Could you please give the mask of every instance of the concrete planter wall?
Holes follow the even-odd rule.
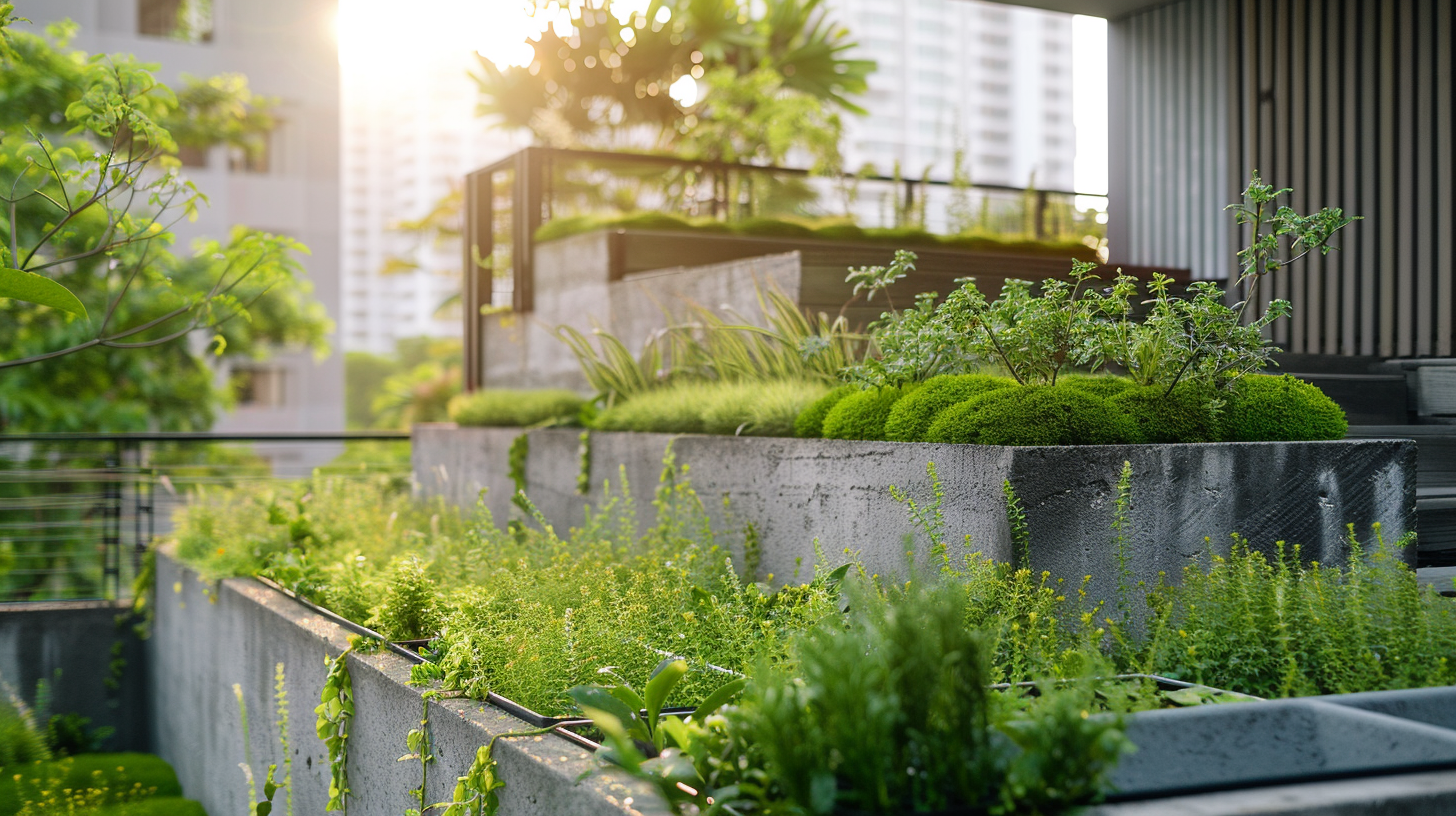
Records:
[[[282,594],[247,578],[208,584],[164,554],[158,558],[156,620],[149,646],[154,751],[174,765],[184,790],[214,815],[251,812],[244,775],[239,767],[245,755],[235,683],[241,687],[248,710],[253,768],[260,780],[271,762],[283,766],[274,703],[276,665],[284,665],[290,716],[294,813],[324,814],[330,771],[325,747],[315,736],[314,713],[326,671],[323,656],[339,654],[347,645],[346,631]],[[357,710],[349,745],[348,772],[353,795],[347,808],[351,816],[396,816],[412,804],[407,791],[420,785],[420,764],[402,761],[407,731],[417,727],[423,713],[422,690],[406,686],[409,662],[388,652],[348,658]],[[585,751],[554,735],[503,740],[497,744],[498,773],[508,786],[501,792],[502,814],[627,814],[623,799],[642,792],[595,776],[577,784],[578,775],[596,765]],[[426,804],[450,800],[456,778],[467,770],[477,749],[497,734],[530,728],[524,722],[468,699],[430,702],[429,719],[436,761],[430,766]],[[284,813],[282,791],[275,800],[274,813]]]
[[[1389,541],[1414,528],[1415,443],[1405,440],[1007,448],[983,446],[592,432],[589,445],[590,492],[576,492],[583,462],[579,430],[542,429],[527,432],[526,491],[548,520],[561,529],[582,523],[586,506],[601,501],[603,483],[625,473],[639,505],[639,521],[650,523],[650,503],[668,444],[717,524],[741,545],[743,529],[751,522],[761,542],[760,572],[782,581],[811,571],[816,538],[832,562],[843,563],[852,549],[873,572],[899,572],[905,567],[907,546],[923,556],[930,544],[888,490],[894,484],[921,504],[933,499],[927,464],[935,463],[943,490],[944,537],[954,555],[975,551],[1006,561],[1014,557],[1002,486],[1009,479],[1029,518],[1032,567],[1075,582],[1092,575],[1092,597],[1112,598],[1117,582],[1111,527],[1117,482],[1124,460],[1133,464],[1130,561],[1136,579],[1152,582],[1161,571],[1174,576],[1209,550],[1228,551],[1229,533],[1240,532],[1258,549],[1272,551],[1277,540],[1300,544],[1306,559],[1340,564],[1347,553],[1345,525],[1352,522],[1363,535],[1378,521]],[[470,508],[485,489],[485,502],[500,523],[512,513],[508,452],[520,429],[463,428],[442,424],[416,426],[411,453],[419,491]]]

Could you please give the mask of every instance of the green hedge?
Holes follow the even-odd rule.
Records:
[[[926,441],[991,445],[1046,445],[1123,444],[1138,441],[1137,427],[1108,401],[1078,389],[1052,386],[1028,386],[994,390],[944,410],[926,433]]]
[[[1317,387],[1286,374],[1278,376],[1262,375],[1246,376],[1237,382],[1222,415],[1222,437],[1229,441],[1335,440],[1344,438],[1348,428],[1347,418],[1341,408]]]
[[[848,384],[833,389],[804,409],[795,420],[794,436],[801,438],[821,438],[823,434],[823,424],[826,416],[840,401],[859,390],[855,387]]]
[[[1010,378],[971,374],[939,376],[929,379],[919,388],[894,404],[884,425],[884,438],[893,441],[924,441],[925,434],[942,411],[986,392],[1015,386],[1016,382]]]
[[[1210,404],[1215,395],[1210,389],[1189,385],[1178,385],[1170,394],[1161,386],[1132,386],[1109,398],[1109,402],[1137,425],[1139,441],[1146,443],[1196,443],[1221,441],[1221,435],[1218,422]]]
[[[884,387],[869,389],[850,394],[838,402],[825,416],[823,424],[823,437],[827,439],[866,440],[885,440],[886,423],[894,405],[909,393],[912,387]]]
[[[556,389],[524,390],[504,389],[487,389],[457,396],[449,403],[449,415],[452,421],[464,426],[524,427],[551,421],[576,421],[586,401],[573,392]]]
[[[635,396],[600,413],[591,425],[598,430],[766,436],[793,436],[799,416],[826,393],[828,385],[807,381],[785,380],[781,381],[716,383],[684,382]]]

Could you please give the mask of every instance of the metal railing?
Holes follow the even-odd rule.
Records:
[[[403,432],[61,434],[0,435],[0,602],[115,599],[126,596],[147,545],[157,536],[170,532],[172,513],[200,489],[303,477],[318,469],[342,476],[408,471],[408,434]]]

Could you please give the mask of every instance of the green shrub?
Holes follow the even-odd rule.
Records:
[[[801,413],[825,393],[827,385],[798,379],[762,382],[683,382],[634,396],[599,414],[592,425],[599,430],[765,436],[791,436]]]
[[[1078,389],[1105,399],[1109,399],[1133,387],[1134,383],[1130,378],[1106,375],[1071,374],[1058,377],[1056,385]]]
[[[369,623],[382,634],[393,641],[412,640],[433,637],[439,630],[441,618],[437,603],[439,591],[435,583],[426,575],[426,565],[416,556],[397,556],[391,561],[384,602]]]
[[[823,434],[823,423],[828,413],[844,398],[859,391],[855,386],[845,385],[833,389],[801,411],[794,423],[794,436],[800,438],[821,438]]]
[[[1057,386],[1026,386],[992,391],[945,410],[926,433],[925,441],[995,445],[1054,445],[1123,444],[1138,440],[1138,432],[1131,420],[1117,411],[1108,401],[1076,389]]]
[[[967,375],[945,375],[931,378],[913,392],[894,404],[885,423],[884,438],[893,441],[923,441],[926,432],[942,411],[954,405],[993,390],[1017,385],[1011,378],[971,374]]]
[[[451,398],[448,414],[452,420],[463,426],[523,427],[550,421],[570,422],[577,418],[586,401],[571,391],[551,389],[533,390],[488,389]]]
[[[1348,423],[1343,410],[1317,387],[1286,374],[1277,376],[1265,375],[1250,375],[1237,380],[1221,417],[1222,437],[1228,441],[1298,441],[1343,439],[1348,429]]]
[[[750,753],[778,785],[791,813],[1054,813],[1095,800],[1105,787],[1107,775],[1128,746],[1116,717],[1088,717],[1094,691],[1085,683],[1058,690],[1049,687],[1029,716],[1016,717],[989,689],[987,638],[964,624],[964,595],[958,586],[913,583],[886,599],[879,591],[852,587],[849,620],[813,628],[796,640],[793,669],[761,666],[739,705],[725,712],[728,728],[757,750]]]
[[[1185,383],[1175,387],[1170,394],[1164,386],[1135,386],[1111,397],[1109,401],[1117,410],[1128,416],[1137,427],[1140,441],[1153,444],[1172,443],[1197,443],[1218,441],[1220,437],[1218,420],[1211,408],[1213,390],[1196,383]]]
[[[914,386],[872,388],[848,395],[834,406],[825,417],[823,424],[823,437],[827,439],[870,440],[885,440],[885,424],[894,405],[913,390]]]
[[[85,798],[100,804],[124,802],[144,796],[180,797],[182,792],[175,773],[168,763],[154,755],[134,753],[88,754],[60,760],[7,767],[0,777],[0,816],[10,816],[18,812],[28,803],[44,803],[56,793],[68,789],[78,793],[95,792]]]

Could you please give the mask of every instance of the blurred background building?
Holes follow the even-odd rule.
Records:
[[[309,247],[311,254],[301,259],[318,299],[336,322],[340,313],[340,252],[339,67],[333,26],[338,0],[249,0],[243,3],[172,0],[19,0],[15,12],[39,26],[68,18],[81,26],[73,46],[91,53],[130,53],[159,66],[158,77],[176,87],[183,75],[204,76],[233,72],[245,75],[254,93],[278,98],[278,124],[262,157],[251,160],[220,146],[204,154],[184,156],[186,174],[210,200],[195,223],[181,222],[174,227],[180,247],[202,236],[224,239],[235,224],[293,237]],[[239,381],[237,406],[221,418],[213,430],[238,432],[335,430],[343,427],[344,371],[337,333],[329,340],[336,352],[319,361],[310,351],[280,348],[265,362],[221,365],[217,377]]]

